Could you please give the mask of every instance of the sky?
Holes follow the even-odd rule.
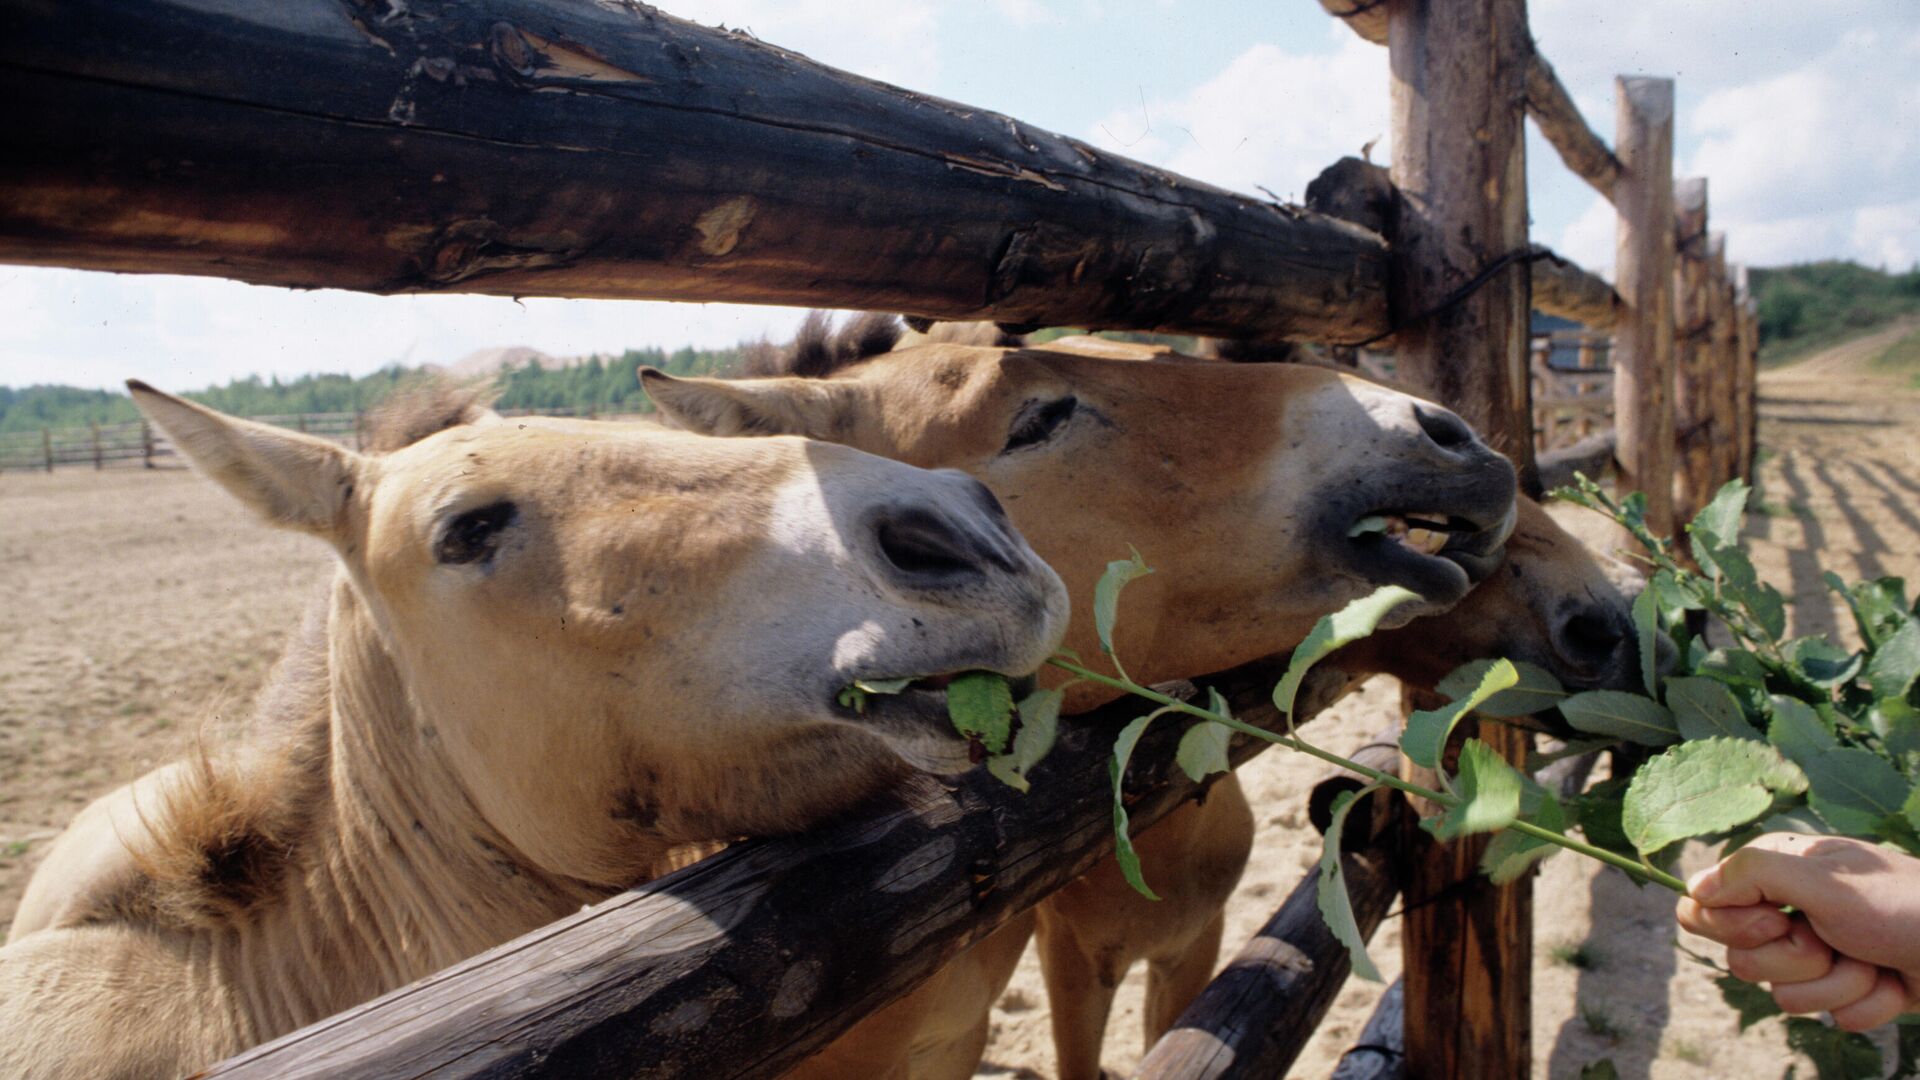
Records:
[[[1375,141],[1373,160],[1389,159],[1387,51],[1362,41],[1309,0],[670,0],[662,6],[682,17],[739,28],[837,67],[1009,115],[1232,190],[1297,199],[1320,168]],[[1529,17],[1537,41],[1595,130],[1611,143],[1616,74],[1662,75],[1677,79],[1676,175],[1708,177],[1711,225],[1727,233],[1730,261],[1759,266],[1837,257],[1904,271],[1920,259],[1920,55],[1920,1],[1899,0],[1532,0]],[[251,374],[364,373],[390,363],[448,363],[480,348],[525,344],[557,356],[787,336],[801,313],[787,308],[456,296],[377,297],[330,290],[299,292],[211,279],[0,266],[0,385],[114,386],[130,376],[185,390]],[[1528,164],[1533,237],[1594,271],[1611,272],[1614,222],[1610,206],[1568,170],[1529,125]]]

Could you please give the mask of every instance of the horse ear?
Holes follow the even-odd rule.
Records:
[[[136,379],[126,383],[136,405],[194,466],[271,523],[333,539],[341,535],[345,511],[364,458],[332,442],[260,423],[235,418],[159,391]]]
[[[673,426],[696,433],[716,436],[797,435],[829,440],[844,429],[845,400],[832,383],[806,378],[726,379],[674,377],[651,367],[639,368],[641,383],[665,419]]]

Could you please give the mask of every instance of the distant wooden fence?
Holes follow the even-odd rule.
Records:
[[[1342,162],[1309,189],[1306,209],[1228,193],[1014,120],[840,73],[741,33],[698,27],[637,3],[558,0],[1,1],[0,88],[12,104],[0,166],[0,260],[109,270],[205,274],[300,287],[806,304],[1018,325],[1146,330],[1390,349],[1396,376],[1461,411],[1539,490],[1554,454],[1604,437],[1598,396],[1612,396],[1610,461],[1624,484],[1649,490],[1648,523],[1667,531],[1688,500],[1752,464],[1754,321],[1689,189],[1675,199],[1671,80],[1620,78],[1615,147],[1595,136],[1532,41],[1522,0],[1320,0],[1321,6],[1390,51],[1393,82],[1392,168]],[[1024,797],[975,771],[951,791],[910,784],[896,810],[789,840],[743,845],[215,1068],[212,1075],[772,1076],[1112,850],[1103,743],[1114,726],[1073,724]],[[1403,893],[1405,993],[1381,1026],[1404,1026],[1396,1074],[1504,1077],[1530,1074],[1531,883],[1495,887],[1474,874],[1483,839],[1443,846],[1405,828],[1373,901]],[[1613,286],[1529,242],[1523,141],[1529,115],[1571,168],[1617,208]],[[1224,1052],[1149,1054],[1153,1077],[1274,1075],[1286,1054],[1233,1052],[1244,1029],[1277,1023],[1267,995],[1225,988],[1168,1036],[1192,1047],[1214,1037]],[[1196,791],[1172,764],[1176,725],[1161,726],[1134,752],[1125,801],[1140,828]],[[1567,373],[1531,350],[1528,315],[1538,305],[1612,336]],[[1338,983],[1344,954],[1310,932],[1296,957],[1328,976],[1290,981],[1316,998]],[[1228,693],[1242,718],[1272,724],[1269,670]],[[1512,761],[1527,753],[1526,733],[1495,726],[1480,733]],[[1311,931],[1296,899],[1274,932]],[[1279,1011],[1292,1024],[1316,1004]]]
[[[58,466],[87,465],[99,469],[115,466],[139,465],[149,469],[171,464],[176,452],[163,433],[156,431],[144,420],[42,429],[38,431],[0,433],[0,471],[52,471]],[[366,415],[364,411],[253,415],[247,418],[330,439],[357,450],[364,447]],[[539,415],[614,419],[639,415],[632,413],[603,413],[593,408],[499,409],[503,416]]]

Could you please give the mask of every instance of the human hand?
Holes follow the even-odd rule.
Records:
[[[1846,838],[1781,833],[1767,834],[1692,878],[1675,914],[1684,928],[1728,946],[1727,969],[1742,979],[1770,984],[1776,1002],[1789,1013],[1831,1012],[1835,1023],[1846,1030],[1863,1031],[1887,1022],[1913,1006],[1920,991],[1920,860],[1865,842]],[[1792,917],[1779,910],[1784,904],[1799,909]]]

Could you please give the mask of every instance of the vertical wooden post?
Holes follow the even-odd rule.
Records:
[[[53,472],[54,462],[49,429],[43,427],[42,431],[43,451],[45,462],[45,469],[49,474]]]
[[[1536,493],[1529,377],[1530,297],[1528,264],[1515,256],[1528,250],[1523,124],[1526,65],[1531,52],[1524,0],[1395,0],[1388,6],[1393,129],[1392,180],[1400,195],[1389,278],[1399,376],[1456,410],[1517,464],[1525,490]],[[1405,1017],[1408,1074],[1415,1078],[1530,1076],[1531,881],[1496,888],[1477,873],[1484,840],[1438,845],[1417,828],[1406,830],[1403,957],[1408,998],[1420,1004]],[[1521,761],[1529,743],[1524,731],[1488,724],[1476,732],[1510,760]],[[1480,288],[1456,300],[1457,291],[1484,274]]]
[[[93,460],[97,472],[103,468],[103,458],[98,421],[89,421],[90,439]]]
[[[1754,449],[1753,441],[1754,413],[1756,409],[1755,358],[1757,339],[1750,309],[1752,302],[1747,268],[1743,264],[1733,269],[1735,296],[1733,319],[1735,324],[1736,338],[1733,390],[1734,406],[1734,475],[1751,481]]]
[[[140,425],[143,465],[146,469],[154,469],[154,441],[150,425],[147,420],[141,419]]]
[[[1708,185],[1705,178],[1689,178],[1674,181],[1673,366],[1673,406],[1674,442],[1673,511],[1675,522],[1689,520],[1706,503],[1712,489],[1711,462],[1708,444],[1712,393],[1707,342],[1710,334],[1709,278],[1707,260]]]
[[[1529,387],[1530,300],[1524,139],[1525,70],[1530,50],[1524,0],[1398,0],[1392,5],[1389,38],[1392,85],[1393,151],[1391,177],[1401,201],[1393,239],[1395,272],[1389,274],[1398,375],[1461,413],[1494,447],[1514,460],[1526,490],[1538,495],[1532,450],[1532,415]],[[1473,293],[1427,320],[1414,319],[1443,305],[1462,287],[1503,258],[1515,258]]]
[[[1711,485],[1708,496],[1736,474],[1734,399],[1736,356],[1735,316],[1731,283],[1726,264],[1726,237],[1723,232],[1709,235],[1707,250],[1707,316],[1709,329],[1704,351],[1708,373],[1707,456]]]
[[[1673,311],[1674,221],[1672,167],[1674,83],[1669,78],[1621,77],[1616,80],[1617,109],[1616,154],[1623,168],[1613,196],[1617,211],[1616,288],[1623,302],[1615,340],[1615,419],[1620,491],[1644,490],[1647,497],[1647,524],[1657,534],[1671,534],[1674,524],[1672,488],[1674,430],[1673,399],[1674,316]],[[1622,534],[1619,546],[1632,547],[1632,541]]]

